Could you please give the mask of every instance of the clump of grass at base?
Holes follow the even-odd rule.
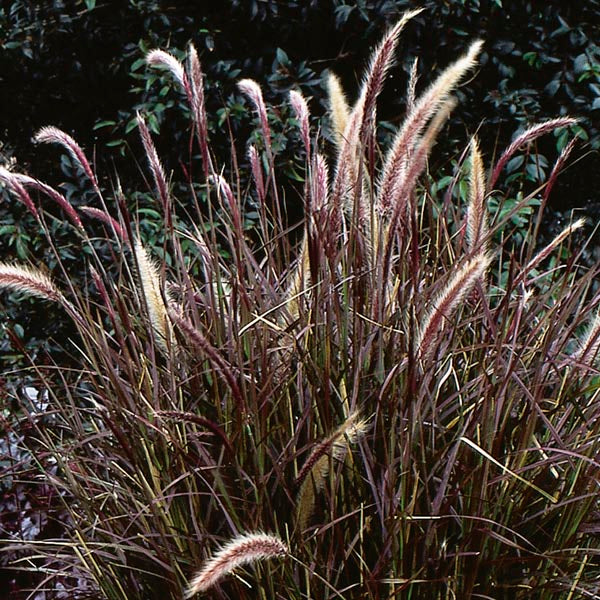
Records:
[[[265,154],[249,149],[254,188],[246,191],[225,180],[211,156],[202,95],[202,73],[195,50],[190,48],[187,68],[162,51],[149,54],[151,66],[166,66],[177,79],[190,106],[201,162],[195,165],[199,180],[209,190],[208,205],[201,206],[190,189],[190,198],[173,198],[143,118],[138,119],[173,265],[166,264],[136,235],[136,219],[98,193],[98,205],[79,212],[106,223],[106,245],[117,244],[113,265],[104,264],[84,229],[80,238],[89,258],[91,291],[76,289],[63,274],[52,281],[29,267],[0,266],[0,285],[62,303],[80,333],[73,343],[81,365],[76,374],[35,366],[49,394],[48,418],[33,414],[41,477],[55,489],[63,536],[38,542],[11,540],[27,556],[13,566],[32,570],[32,589],[112,600],[185,597],[202,591],[220,598],[590,598],[600,592],[597,576],[597,441],[600,434],[596,351],[598,296],[593,287],[594,272],[578,267],[576,250],[560,262],[576,223],[540,251],[533,235],[519,256],[493,244],[505,223],[489,220],[487,199],[501,196],[501,168],[521,144],[573,121],[567,117],[529,129],[503,154],[486,183],[484,161],[492,152],[472,141],[469,205],[449,207],[418,184],[432,147],[455,103],[451,93],[473,70],[482,43],[475,42],[411,103],[391,147],[376,153],[376,103],[399,37],[414,11],[388,32],[375,51],[354,106],[348,106],[338,81],[330,79],[336,146],[328,149],[308,131],[308,102],[296,92],[291,99],[306,150],[303,241],[295,248],[288,235],[270,140],[268,110],[256,81],[241,82],[261,123]],[[64,144],[83,166],[90,164],[72,138],[46,128],[38,139]],[[259,204],[258,235],[245,236],[243,216],[247,193]]]

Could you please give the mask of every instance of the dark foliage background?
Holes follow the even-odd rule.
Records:
[[[31,149],[30,136],[40,126],[51,123],[70,131],[89,149],[95,143],[104,160],[114,159],[103,147],[108,141],[119,147],[131,139],[125,135],[136,107],[154,113],[156,130],[180,98],[145,70],[140,60],[148,48],[168,48],[180,55],[191,39],[200,50],[208,81],[209,113],[223,118],[226,105],[235,132],[245,119],[234,85],[239,76],[256,78],[263,86],[269,102],[281,103],[284,93],[294,86],[321,100],[321,74],[328,68],[340,73],[351,96],[357,74],[382,30],[407,9],[424,4],[414,0],[345,2],[341,0],[310,1],[238,0],[171,3],[141,0],[106,2],[91,0],[20,0],[6,3],[0,14],[2,49],[0,60],[3,106],[1,128],[6,152],[15,152],[21,164],[34,165],[48,157]],[[406,30],[399,51],[397,85],[386,92],[381,113],[393,123],[401,117],[406,80],[401,71],[407,72],[414,57],[418,57],[421,80],[427,82],[428,74],[464,50],[469,39],[480,37],[487,41],[479,74],[463,89],[464,101],[454,117],[457,143],[462,143],[465,124],[470,131],[483,122],[481,134],[489,143],[508,141],[519,125],[568,112],[582,118],[582,125],[593,148],[600,146],[600,134],[595,116],[600,108],[600,49],[596,44],[600,31],[600,1],[591,0],[581,3],[496,0],[455,0],[425,3],[427,10]],[[229,151],[228,135],[214,136],[213,142]],[[185,134],[175,123],[170,132],[176,138]],[[183,147],[170,137],[169,149]],[[221,120],[212,123],[214,130],[223,126]]]

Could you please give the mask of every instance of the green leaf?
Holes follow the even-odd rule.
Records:
[[[130,72],[134,72],[138,70],[146,64],[146,62],[145,58],[139,58],[133,62],[130,68]]]
[[[557,93],[560,88],[560,80],[558,79],[553,79],[551,82],[546,85],[544,89],[547,94],[551,96],[553,96]]]
[[[22,260],[26,260],[29,256],[29,252],[26,241],[21,237],[17,237],[15,247],[18,257]]]
[[[160,132],[160,128],[158,119],[156,115],[152,113],[147,116],[147,125],[150,131],[155,134],[159,134]]]
[[[277,48],[276,53],[276,59],[278,63],[284,66],[288,66],[290,62],[288,56],[285,52],[285,51],[280,48]]]
[[[125,131],[126,134],[130,133],[131,131],[137,127],[137,119],[135,118],[131,118],[133,119],[130,119],[126,126]]]
[[[441,177],[437,182],[435,182],[432,187],[432,190],[434,193],[438,191],[442,190],[449,186],[453,179],[453,177],[449,175]]]
[[[560,152],[564,149],[568,142],[570,137],[569,133],[567,129],[563,129],[558,135],[556,143],[556,147],[558,152]]]
[[[507,173],[513,173],[523,165],[526,158],[522,155],[515,157],[508,161],[506,168]]]
[[[116,121],[112,120],[104,120],[96,123],[93,127],[94,130],[98,130],[102,128],[108,127],[112,127],[116,125]]]

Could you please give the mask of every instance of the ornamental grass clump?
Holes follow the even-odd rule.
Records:
[[[374,598],[597,598],[600,543],[598,351],[600,334],[596,269],[581,268],[571,234],[581,225],[577,221],[541,248],[533,222],[521,248],[511,246],[511,213],[491,212],[491,197],[503,205],[502,170],[511,156],[543,134],[574,122],[566,117],[532,127],[519,136],[485,176],[491,150],[471,139],[462,176],[470,187],[465,206],[440,197],[422,180],[433,145],[456,102],[451,93],[473,73],[483,43],[476,41],[420,94],[413,72],[407,113],[389,148],[376,147],[376,106],[401,32],[416,10],[391,28],[375,51],[353,106],[334,75],[329,80],[333,148],[310,131],[309,102],[295,91],[290,98],[305,156],[302,239],[293,243],[276,173],[269,112],[257,82],[245,79],[239,84],[256,116],[262,143],[248,147],[250,189],[229,178],[210,152],[198,54],[190,47],[186,65],[161,50],[148,54],[149,67],[167,67],[189,105],[198,160],[185,173],[197,173],[188,197],[175,197],[169,183],[179,174],[166,174],[142,115],[137,120],[165,240],[161,248],[150,243],[120,192],[105,198],[90,163],[72,138],[52,127],[41,130],[37,141],[59,143],[73,156],[96,191],[96,202],[65,210],[65,226],[72,226],[88,259],[89,287],[78,287],[59,267],[51,279],[41,267],[0,264],[0,287],[61,305],[78,330],[69,349],[77,368],[35,364],[31,370],[48,395],[46,411],[28,414],[34,435],[25,440],[38,468],[34,481],[53,490],[46,510],[57,526],[32,541],[16,534],[4,540],[12,568],[28,572],[32,596],[131,600],[155,598]],[[52,242],[46,216],[17,173],[2,170],[0,178],[40,221]],[[554,169],[547,184],[522,197],[513,210],[541,195],[543,205],[558,174]],[[244,216],[248,204],[257,209],[256,227],[249,233]]]

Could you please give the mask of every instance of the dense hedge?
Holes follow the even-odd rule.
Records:
[[[341,73],[349,89],[378,34],[407,8],[424,4],[410,0],[373,2],[240,0],[166,3],[143,0],[116,3],[87,0],[20,0],[7,3],[0,13],[3,52],[0,56],[3,91],[11,93],[4,109],[3,139],[14,146],[21,160],[32,156],[28,138],[38,126],[51,122],[77,132],[78,140],[93,142],[92,127],[100,121],[115,121],[118,125],[95,134],[100,142],[125,140],[123,125],[131,124],[134,108],[139,101],[137,87],[145,90],[142,107],[156,115],[157,120],[178,101],[177,95],[156,84],[139,62],[147,48],[166,47],[181,52],[192,39],[201,52],[209,84],[209,109],[230,105],[236,127],[242,111],[236,112],[233,83],[240,74],[258,79],[265,88],[267,99],[281,101],[281,92],[298,85],[307,94],[321,97],[320,75],[329,67]],[[481,36],[486,42],[481,71],[467,89],[477,98],[468,98],[455,120],[473,124],[485,119],[483,134],[491,137],[500,129],[501,142],[511,137],[518,125],[569,111],[580,117],[593,147],[600,147],[600,132],[594,122],[595,111],[600,110],[600,48],[593,42],[600,37],[600,2],[593,0],[580,3],[491,0],[456,0],[424,3],[429,7],[406,32],[398,54],[400,66],[407,72],[414,56],[419,56],[421,79],[427,81],[429,72],[463,50],[468,39]],[[405,77],[396,77],[397,85],[387,92],[383,113],[393,121],[401,116]]]

